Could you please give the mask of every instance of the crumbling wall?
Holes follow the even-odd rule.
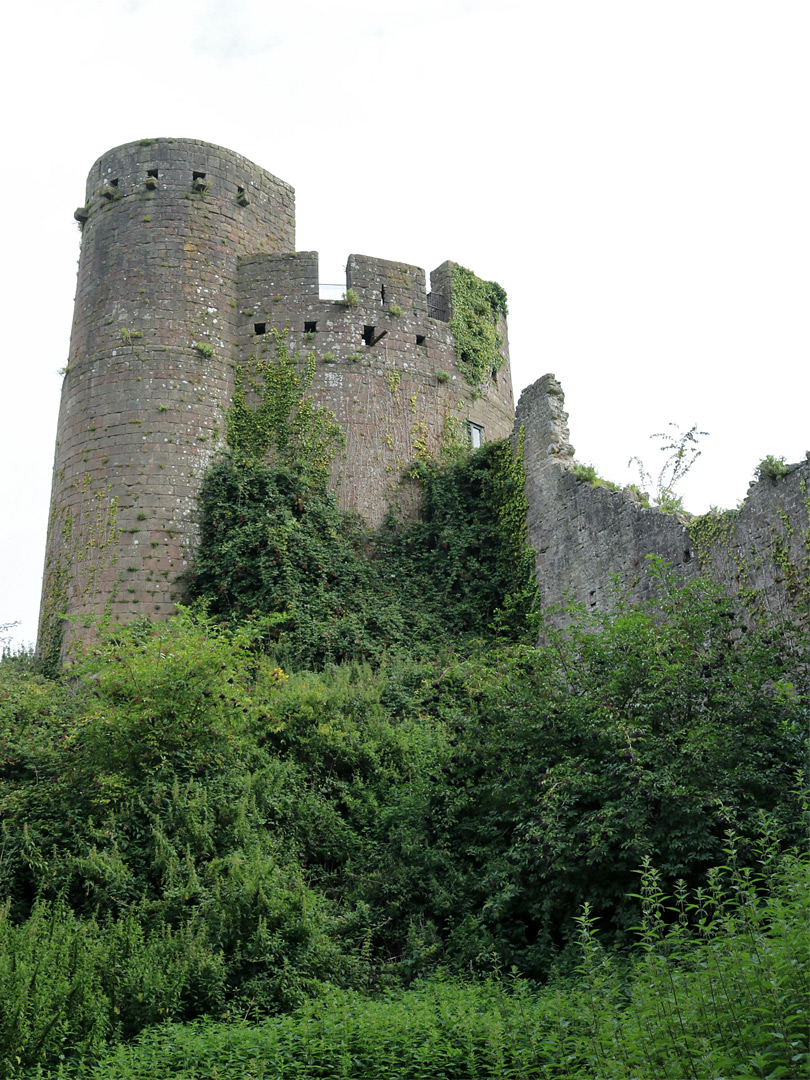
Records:
[[[536,554],[536,568],[544,608],[575,602],[594,612],[610,611],[618,589],[635,602],[648,597],[653,581],[647,571],[647,555],[661,556],[686,577],[706,572],[730,595],[739,598],[749,612],[794,610],[807,600],[810,577],[810,460],[786,468],[782,477],[765,476],[752,486],[740,510],[691,520],[642,506],[635,492],[596,486],[576,476],[562,389],[554,375],[547,375],[522,392],[516,413],[515,434],[523,428],[528,512],[528,539]],[[561,610],[552,619],[562,626],[567,615]]]
[[[690,523],[689,532],[702,570],[721,583],[729,594],[739,599],[755,619],[761,611],[774,615],[787,613],[808,615],[810,610],[810,450],[804,461],[777,469],[773,474],[766,472],[751,485],[740,509],[703,516]]]

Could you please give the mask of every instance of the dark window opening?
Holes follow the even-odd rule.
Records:
[[[237,186],[237,201],[240,205],[244,206],[248,205],[249,199],[246,190],[243,186]]]
[[[119,186],[119,180],[120,179],[116,178],[110,180],[109,183],[111,187],[116,188]]]
[[[317,324],[314,320],[310,322],[304,322],[304,333],[316,333],[317,329]]]
[[[687,549],[683,554],[683,559],[684,563],[690,563],[692,556],[691,551]]]
[[[192,176],[193,181],[204,180],[206,179],[206,173],[198,171],[193,171]]]
[[[147,176],[151,178],[158,178],[158,168],[152,169],[147,169]]]
[[[375,326],[364,326],[363,335],[363,341],[367,347],[371,347],[375,345],[385,337],[389,333],[385,329],[377,333]]]
[[[264,335],[266,332],[266,323],[262,322],[260,323],[254,323],[254,333],[257,335]]]
[[[416,342],[417,346],[424,346],[426,341],[425,335],[416,335]]]
[[[385,287],[383,283],[381,286],[381,300],[383,304],[385,301]]]

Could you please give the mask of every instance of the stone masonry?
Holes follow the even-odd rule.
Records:
[[[102,156],[90,170],[84,204],[76,212],[82,235],[73,327],[59,418],[40,622],[40,652],[53,652],[64,632],[81,634],[84,618],[120,621],[139,615],[169,616],[196,541],[195,507],[202,476],[222,442],[223,418],[234,391],[237,366],[272,340],[271,329],[286,331],[289,349],[317,358],[312,394],[335,413],[346,434],[345,453],[336,465],[341,503],[377,525],[399,493],[399,474],[416,456],[435,454],[449,436],[469,438],[472,424],[487,441],[510,434],[514,413],[505,323],[500,325],[503,364],[484,387],[470,387],[460,372],[450,329],[452,263],[445,263],[431,275],[432,293],[426,293],[425,272],[416,266],[353,255],[347,261],[346,302],[319,299],[317,253],[295,252],[293,188],[234,152],[195,140],[157,139],[123,145]]]
[[[481,386],[470,387],[459,367],[451,331],[453,263],[445,262],[429,276],[416,266],[358,255],[348,256],[344,301],[320,299],[317,252],[295,252],[294,192],[288,185],[234,152],[195,140],[155,139],[121,146],[102,156],[90,170],[84,204],[74,214],[83,230],[74,320],[59,417],[40,622],[39,654],[54,657],[87,620],[125,621],[137,615],[171,615],[197,540],[196,504],[203,474],[222,444],[223,421],[242,365],[274,348],[276,332],[284,332],[290,352],[316,360],[312,396],[333,411],[345,434],[345,450],[333,476],[342,505],[377,526],[389,509],[411,513],[403,472],[413,460],[434,455],[450,440],[494,440],[524,431],[529,541],[534,549],[543,605],[550,608],[574,599],[593,612],[610,610],[618,580],[632,599],[643,599],[652,587],[645,557],[660,554],[687,577],[707,570],[732,594],[779,612],[807,595],[810,572],[810,460],[754,484],[741,510],[709,522],[709,529],[643,506],[635,494],[596,487],[576,477],[561,385],[549,374],[522,392],[515,419],[505,322],[500,319],[501,361]]]
[[[766,476],[750,486],[746,500],[737,511],[692,522],[642,505],[636,493],[594,486],[576,476],[562,389],[553,375],[546,375],[521,393],[516,413],[515,434],[523,428],[528,512],[528,539],[536,554],[536,569],[544,607],[551,608],[573,601],[594,612],[610,612],[618,590],[635,602],[647,598],[654,582],[647,570],[647,555],[659,555],[686,578],[703,572],[718,582],[727,594],[744,600],[749,611],[765,608],[772,613],[789,611],[810,586],[810,452],[806,461],[787,467],[784,475],[775,479]],[[553,620],[563,626],[568,618],[561,606]]]

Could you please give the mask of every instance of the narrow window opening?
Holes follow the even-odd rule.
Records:
[[[119,180],[120,179],[116,178],[110,180],[109,183],[111,187],[116,188],[119,186]]]
[[[265,321],[260,323],[254,323],[254,333],[257,335],[264,335],[266,332],[266,325]]]
[[[244,206],[248,205],[249,199],[246,190],[243,186],[237,186],[237,201],[240,205]]]
[[[689,563],[692,559],[691,551],[686,549],[683,554],[683,563]]]
[[[383,283],[381,286],[381,300],[384,305],[385,299],[385,287]]]
[[[417,346],[424,346],[426,341],[425,335],[416,335],[416,342]]]
[[[470,439],[473,450],[482,446],[483,442],[484,430],[482,426],[470,422]]]
[[[363,335],[363,340],[366,346],[372,347],[384,338],[389,332],[385,329],[377,333],[375,326],[364,326]]]
[[[156,168],[147,170],[147,177],[158,179],[158,169]]]
[[[317,329],[317,323],[314,321],[305,321],[304,326],[304,333],[316,333]]]

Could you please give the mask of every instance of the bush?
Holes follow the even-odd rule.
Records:
[[[777,458],[772,455],[769,455],[761,461],[757,467],[755,477],[756,480],[768,479],[774,482],[782,478],[789,471],[784,457]]]

